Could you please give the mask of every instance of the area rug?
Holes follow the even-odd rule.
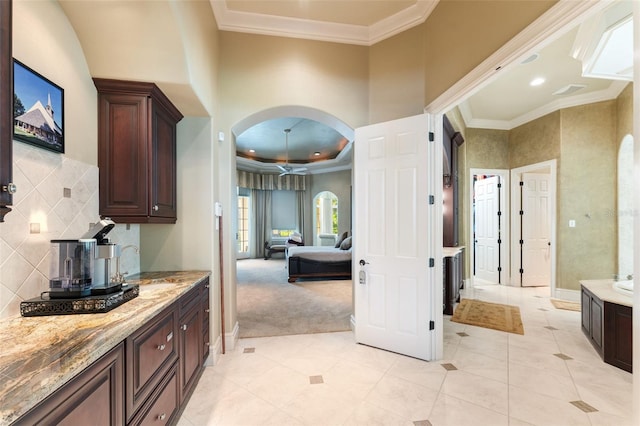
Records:
[[[237,313],[240,338],[259,337],[344,331],[349,331],[352,311],[352,280],[299,280],[295,283],[287,283],[288,275],[284,259],[265,260],[261,258],[241,260],[237,261]]]
[[[565,301],[566,300],[551,299],[551,303],[553,304],[555,308],[560,309],[572,311],[576,311],[580,312],[581,310],[581,304],[577,302]]]
[[[519,307],[515,306],[485,302],[474,299],[462,299],[455,311],[451,321],[465,324],[523,335],[524,331],[520,313]]]

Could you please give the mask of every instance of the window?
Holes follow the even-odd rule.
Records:
[[[291,233],[297,231],[296,214],[296,196],[295,191],[279,190],[274,190],[272,193],[272,216],[271,220],[272,230],[271,237],[277,239],[285,239],[289,237]]]
[[[237,218],[238,222],[237,237],[237,249],[238,253],[249,253],[249,196],[239,195],[237,200],[238,204],[238,214]]]

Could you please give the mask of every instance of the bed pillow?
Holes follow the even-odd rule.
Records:
[[[341,242],[340,247],[341,250],[349,250],[352,246],[352,237],[350,236],[346,238]]]
[[[343,241],[347,238],[348,234],[348,231],[345,231],[340,237],[336,243],[334,247],[335,248],[340,248]]]

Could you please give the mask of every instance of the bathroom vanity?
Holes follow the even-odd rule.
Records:
[[[581,288],[582,330],[601,357],[605,362],[632,373],[632,298],[614,291],[613,286],[614,280],[580,280]]]

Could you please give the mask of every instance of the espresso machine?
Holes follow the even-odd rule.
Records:
[[[51,299],[66,299],[84,297],[91,295],[92,289],[94,271],[96,240],[91,238],[87,239],[82,239],[74,240],[51,240],[52,248],[52,256],[49,285],[50,288],[48,294]]]
[[[105,236],[114,228],[115,224],[110,218],[104,218],[92,226],[91,228],[83,237],[95,239],[96,243],[95,258],[95,264],[91,294],[96,295],[110,294],[121,290],[124,279],[117,269],[118,264],[121,253],[121,249],[120,245],[110,242]]]

